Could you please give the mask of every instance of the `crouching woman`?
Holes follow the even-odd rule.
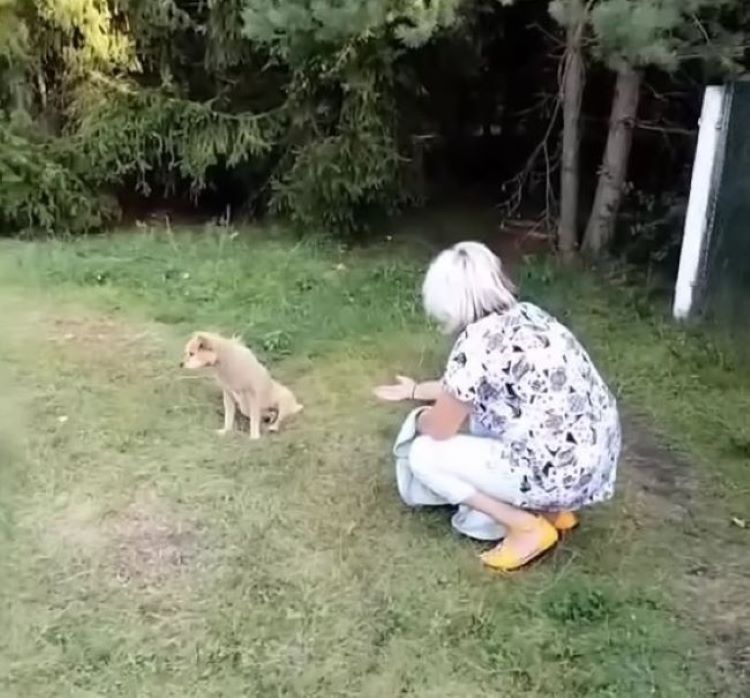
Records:
[[[504,273],[500,259],[481,243],[465,242],[444,251],[431,263],[423,284],[424,309],[455,341],[442,380],[419,383],[401,376],[395,385],[379,386],[374,393],[384,401],[414,400],[432,404],[418,417],[418,433],[409,453],[409,466],[414,477],[443,501],[485,514],[505,533],[504,540],[481,557],[486,566],[502,570],[515,570],[546,552],[557,542],[560,531],[577,525],[576,511],[612,498],[621,443],[621,430],[616,401],[583,347],[567,328],[539,307],[516,299],[514,287]]]

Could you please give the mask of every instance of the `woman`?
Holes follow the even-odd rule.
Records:
[[[578,521],[573,511],[612,498],[621,440],[617,403],[584,349],[569,330],[537,306],[516,300],[514,287],[504,273],[500,261],[485,245],[465,241],[441,253],[430,265],[422,288],[425,311],[440,324],[444,333],[457,337],[441,381],[418,383],[401,376],[395,385],[380,386],[374,393],[385,401],[415,400],[433,404],[417,419],[418,437],[413,441],[408,464],[416,479],[447,502],[480,511],[505,528],[506,536],[498,546],[482,555],[483,563],[498,570],[514,570],[538,557],[557,543],[559,531],[574,527]],[[468,434],[458,433],[468,420]]]

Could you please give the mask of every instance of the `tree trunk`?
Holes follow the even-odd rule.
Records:
[[[567,31],[562,84],[563,118],[563,132],[561,178],[561,196],[560,217],[557,235],[558,246],[564,261],[569,262],[575,258],[578,245],[578,217],[580,174],[579,156],[580,150],[580,116],[584,82],[584,68],[581,50],[581,44],[584,25],[584,10],[580,0],[575,0],[578,5],[575,14],[579,19],[568,26]]]
[[[583,249],[588,255],[597,256],[608,249],[612,241],[618,212],[623,195],[632,140],[632,132],[637,113],[640,93],[641,73],[629,65],[625,64],[618,71],[609,125],[609,133],[593,206],[584,237]]]

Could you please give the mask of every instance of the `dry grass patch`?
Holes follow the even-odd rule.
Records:
[[[104,510],[91,498],[79,498],[66,502],[48,518],[40,517],[37,509],[33,516],[33,527],[40,542],[41,549],[47,558],[61,557],[71,559],[82,574],[86,571],[105,582],[142,589],[157,589],[196,572],[201,553],[201,541],[200,528],[193,522],[183,519],[152,493],[139,492],[121,511]]]

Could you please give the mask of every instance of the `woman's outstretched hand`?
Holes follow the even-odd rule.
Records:
[[[373,391],[375,396],[382,401],[395,402],[410,400],[414,398],[414,391],[417,384],[413,379],[403,376],[396,376],[396,384],[384,385],[376,387]]]

